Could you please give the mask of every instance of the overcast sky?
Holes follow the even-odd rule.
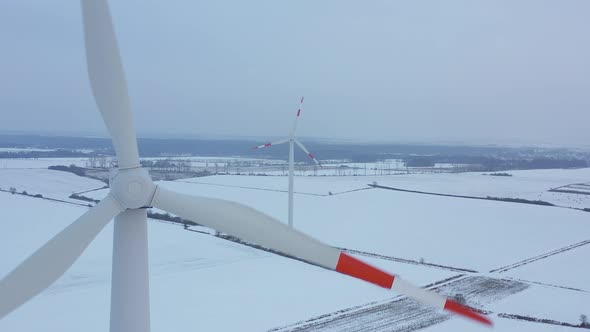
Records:
[[[310,137],[438,142],[590,144],[590,0],[401,1],[281,0],[221,1],[131,0],[110,2],[127,77],[137,130],[142,134],[249,136],[281,136],[289,131],[301,95],[306,97],[299,134]],[[85,64],[80,9],[78,1],[10,0],[0,3],[0,131],[81,132],[107,134],[90,93]]]

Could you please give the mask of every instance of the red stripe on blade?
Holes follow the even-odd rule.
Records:
[[[271,143],[268,143],[264,144],[264,147],[268,147],[272,145]]]
[[[345,274],[370,282],[382,287],[390,289],[393,284],[395,276],[387,273],[364,262],[344,253],[341,253],[337,264],[336,271]]]
[[[465,317],[475,320],[486,325],[492,326],[493,325],[492,321],[483,315],[477,313],[470,308],[459,303],[455,301],[448,299],[445,304],[444,309]]]
[[[303,103],[304,99],[304,97],[302,97],[300,101],[300,103]]]
[[[297,117],[299,117],[301,112],[301,111],[299,108],[297,112]]]
[[[313,159],[314,159],[316,158],[312,155],[314,154],[309,153],[309,157]]]

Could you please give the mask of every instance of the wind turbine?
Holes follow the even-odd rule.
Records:
[[[289,227],[293,228],[294,184],[294,146],[295,144],[314,161],[317,165],[322,166],[312,153],[311,154],[302,143],[295,138],[295,134],[301,113],[304,97],[301,97],[294,124],[290,132],[288,137],[277,141],[268,143],[251,148],[256,150],[285,143],[289,143],[289,162],[288,185],[288,223]]]
[[[147,171],[140,165],[135,133],[125,79],[107,0],[81,0],[87,60],[89,78],[95,100],[104,121],[112,137],[119,166],[108,195],[101,201],[51,239],[0,281],[0,319],[40,293],[63,275],[110,220],[115,219],[113,251],[110,332],[148,332],[150,327],[147,226],[146,207],[153,206],[245,240],[300,259],[315,265],[355,277],[404,294],[420,302],[490,325],[490,320],[469,308],[438,294],[414,286],[397,276],[378,269],[289,227],[267,215],[244,205],[224,200],[180,194],[160,187],[152,181]]]

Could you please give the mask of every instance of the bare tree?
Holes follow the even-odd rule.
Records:
[[[99,168],[107,168],[108,162],[107,158],[103,156],[104,157],[97,158],[98,160],[98,164]]]
[[[98,165],[98,158],[94,156],[91,157],[90,156],[86,162],[86,166],[92,168],[96,168]]]

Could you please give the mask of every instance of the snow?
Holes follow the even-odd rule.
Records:
[[[447,194],[485,197],[487,196],[517,198],[533,200],[541,200],[563,206],[581,208],[590,208],[590,195],[585,195],[549,192],[548,190],[568,185],[590,182],[590,168],[580,169],[559,169],[515,171],[505,171],[513,176],[490,176],[480,172],[458,173],[406,174],[372,179],[381,185],[404,189]]]
[[[21,192],[25,190],[30,194],[41,194],[45,197],[60,199],[67,199],[73,193],[104,187],[106,183],[85,177],[81,177],[71,173],[45,169],[4,169],[0,168],[0,188],[4,190],[9,190],[10,186],[16,188],[17,192]]]
[[[288,189],[288,177],[266,176],[250,176],[228,175],[220,175],[207,177],[178,180],[175,182],[187,182],[215,186],[224,186],[249,189],[255,189],[286,192]],[[331,192],[335,194],[368,187],[367,179],[332,177],[316,177],[307,176],[303,177],[297,177],[294,186],[295,193],[318,195],[327,195]]]
[[[0,159],[0,169],[46,169],[50,166],[61,165],[69,166],[70,165],[74,165],[82,167],[86,165],[88,158],[22,158],[18,159]]]
[[[516,320],[493,317],[494,323],[494,331],[542,332],[571,332],[573,331],[571,327],[558,326],[552,325],[528,322]],[[420,330],[422,332],[455,332],[459,331],[480,332],[488,332],[492,330],[487,327],[474,324],[461,319],[455,318],[427,328]]]
[[[302,193],[309,193],[325,195],[330,191],[334,193],[365,187],[369,184],[376,182],[381,185],[410,190],[456,195],[487,197],[520,198],[530,200],[543,200],[559,206],[578,208],[590,208],[590,195],[583,194],[590,192],[590,187],[579,184],[590,183],[590,167],[582,169],[566,169],[506,171],[513,176],[490,176],[480,172],[458,173],[442,173],[402,174],[386,176],[321,176],[323,174],[334,175],[335,169],[306,170],[296,171],[297,179],[295,183],[295,191]],[[232,175],[191,179],[185,180],[203,184],[239,186],[273,190],[287,190],[287,182],[286,171],[266,171],[262,170],[258,173],[268,174],[271,179],[277,177],[281,180],[265,180],[263,176],[240,176]],[[582,194],[556,192],[548,191],[555,188],[580,191]],[[362,167],[363,164],[350,164],[343,164],[352,168],[342,172],[346,174],[353,172],[352,167]],[[364,168],[356,173],[364,175]],[[310,176],[316,174],[320,176]]]
[[[580,324],[579,320],[580,314],[588,313],[590,298],[590,293],[562,289],[548,286],[538,285],[535,285],[522,292],[506,298],[492,304],[486,308],[497,313],[507,313],[530,317],[548,319],[571,324]],[[583,275],[588,276],[587,270]],[[562,274],[568,274],[564,270]],[[581,280],[583,278],[577,277]]]
[[[397,187],[402,183],[413,189],[423,188],[468,193],[503,193],[528,194],[567,184],[587,182],[588,170],[561,170],[515,172],[511,179],[477,174],[426,174],[383,177],[297,177],[295,184],[295,227],[332,245],[387,256],[382,259],[362,255],[358,257],[419,285],[425,285],[457,275],[525,280],[530,288],[486,305],[499,331],[562,331],[566,327],[498,318],[499,313],[520,314],[575,323],[589,300],[587,293],[543,285],[539,283],[589,290],[590,271],[584,267],[590,245],[579,247],[500,273],[489,271],[590,239],[590,225],[587,212],[552,207],[423,195],[378,189],[365,189],[373,181]],[[171,331],[193,329],[212,331],[262,331],[294,323],[348,308],[391,300],[396,294],[342,275],[205,234],[185,231],[182,227],[149,220],[152,321],[153,331]],[[69,271],[46,291],[0,321],[0,331],[108,331],[112,229],[109,224]],[[7,273],[37,248],[87,210],[82,207],[0,192],[0,208],[3,212],[0,228],[0,250],[5,253],[0,261],[0,278]],[[286,220],[287,178],[276,176],[212,176],[158,184],[167,188],[191,194],[229,199],[250,205],[282,220]],[[93,189],[94,181],[63,172],[44,170],[8,170],[0,168],[0,182],[8,181],[33,192],[62,197],[75,189]],[[479,326],[461,319],[454,318],[424,329],[428,331],[480,330]],[[426,262],[448,266],[439,268],[417,264],[422,257]],[[100,198],[108,191],[101,190],[84,195]],[[453,268],[473,269],[479,272],[456,272]],[[400,263],[397,258],[414,260],[416,264]]]
[[[590,244],[575,248],[569,251],[540,260],[506,272],[505,274],[512,277],[553,285],[561,285],[581,289],[590,292],[590,268],[588,265],[588,259],[590,256]],[[587,280],[579,276],[588,276]]]
[[[30,148],[0,148],[0,152],[48,152],[57,151],[54,149],[48,149]]]
[[[587,212],[522,204],[421,195],[374,189],[324,197],[304,195],[295,195],[295,227],[332,245],[416,260],[423,258],[428,262],[460,267],[467,267],[480,271],[491,270],[545,252],[549,247],[554,249],[587,239],[590,235]],[[162,186],[185,193],[226,199],[247,204],[281,220],[286,220],[287,193],[176,182],[160,182]],[[278,181],[273,177],[259,177],[264,181]],[[566,228],[563,224],[564,219],[568,223]],[[469,255],[464,251],[469,247]],[[215,178],[206,178],[211,182]],[[528,239],[524,244],[522,238]]]
[[[257,331],[269,329],[278,325],[363,303],[392,298],[394,294],[343,275],[206,235],[185,231],[180,227],[150,221],[150,255],[152,302],[152,319],[154,331],[182,330],[189,326],[201,327],[205,330],[228,330]],[[46,291],[1,321],[0,330],[34,331],[42,329],[66,331],[80,330],[91,331],[105,331],[108,327],[109,292],[112,226],[108,226],[97,238],[68,272]],[[8,259],[0,263],[0,277],[8,272],[34,250],[83,212],[85,208],[53,203],[27,197],[5,194],[0,197],[0,208],[8,213],[6,220],[25,220],[26,222],[3,223],[0,235],[0,250],[12,253]],[[397,269],[407,278],[425,284],[450,276],[450,272],[442,271],[426,274],[425,268],[408,265]],[[393,262],[370,261],[385,269],[393,269]],[[76,312],[76,318],[72,319],[71,312]]]
[[[4,253],[0,262],[0,276],[10,268],[15,266],[41,245],[87,210],[86,208],[19,195],[14,195],[0,191],[0,209],[2,213],[0,239],[0,252]]]

